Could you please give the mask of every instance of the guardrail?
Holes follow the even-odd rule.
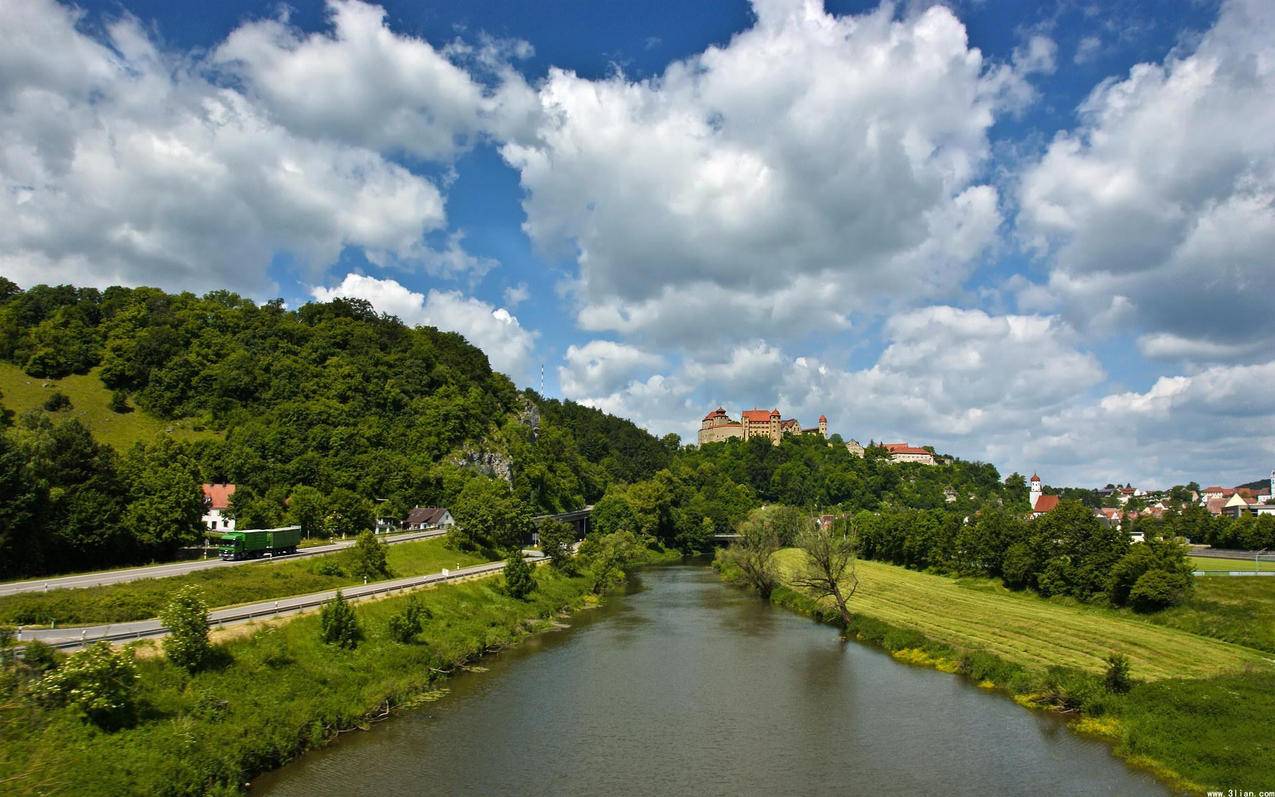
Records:
[[[363,585],[356,585],[339,589],[345,597],[352,601],[398,591],[403,591],[430,584],[447,582],[501,571],[505,565],[503,560],[425,575]],[[262,617],[278,617],[301,612],[333,600],[338,589],[304,596],[284,598],[273,602],[271,607],[261,608],[261,603],[238,608],[215,610],[209,613],[208,621],[211,628],[243,622]],[[82,629],[80,637],[46,642],[50,647],[64,650],[82,647],[100,641],[121,642],[163,637],[169,629],[159,625],[114,632],[110,631],[111,625]],[[548,561],[548,557],[541,556],[528,559],[534,565]],[[90,636],[87,631],[101,628],[101,632]]]

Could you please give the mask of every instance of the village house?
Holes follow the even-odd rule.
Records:
[[[887,451],[892,462],[914,462],[926,465],[936,465],[937,462],[932,452],[924,448],[911,446],[905,442],[883,443],[882,445]]]
[[[417,506],[410,510],[402,525],[405,530],[429,530],[450,528],[456,524],[448,509],[436,507],[421,507]]]
[[[202,488],[205,512],[201,519],[204,527],[211,531],[229,531],[235,529],[235,519],[228,515],[231,499],[236,489],[236,485],[227,483],[204,483]]]

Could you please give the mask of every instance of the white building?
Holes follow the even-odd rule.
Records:
[[[205,513],[202,517],[203,526],[210,531],[230,531],[235,529],[235,520],[227,515],[231,499],[236,489],[236,485],[225,483],[204,483],[202,487],[204,498]]]

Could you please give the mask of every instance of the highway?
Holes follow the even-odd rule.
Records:
[[[20,631],[19,643],[38,639],[63,650],[74,650],[96,641],[126,642],[138,639],[162,637],[167,630],[157,618],[139,621],[92,626],[68,627],[53,629],[25,629]],[[338,590],[331,590],[218,609],[209,612],[209,624],[214,627],[234,625],[260,618],[291,615],[320,605],[332,599]],[[343,595],[352,600],[435,583],[444,583],[474,576],[498,572],[506,566],[502,560],[443,572],[388,580],[362,585],[353,585],[341,588]],[[547,559],[534,551],[533,563]]]
[[[136,580],[184,575],[192,572],[214,568],[247,565],[255,563],[293,559],[336,552],[354,545],[354,539],[300,549],[296,554],[260,559],[228,561],[217,558],[195,560],[37,579],[0,583],[0,596],[65,588],[81,588],[122,583]],[[388,544],[392,544],[443,536],[447,530],[430,530],[388,535],[381,538]]]

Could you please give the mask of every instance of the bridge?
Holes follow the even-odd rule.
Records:
[[[558,520],[572,525],[575,529],[577,539],[583,539],[592,529],[591,517],[594,505],[587,505],[581,509],[561,513],[533,516],[532,521],[538,526],[549,520]],[[539,544],[538,532],[533,532],[531,544]]]

